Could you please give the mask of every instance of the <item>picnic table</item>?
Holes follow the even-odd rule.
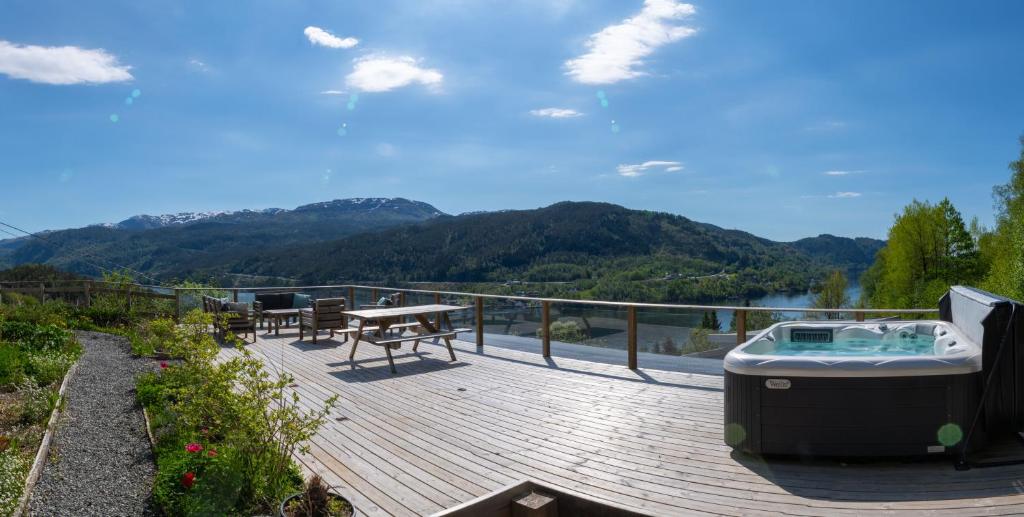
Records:
[[[449,318],[449,313],[465,309],[469,307],[440,304],[423,305],[346,311],[343,314],[359,321],[350,355],[350,361],[354,360],[356,349],[361,341],[384,347],[392,373],[397,373],[392,356],[391,349],[400,347],[403,342],[414,341],[413,352],[417,351],[420,340],[432,339],[436,345],[440,340],[444,340],[452,362],[456,359],[451,343],[451,338],[456,337],[459,332],[466,332],[470,329],[457,329],[453,327]],[[412,327],[417,333],[410,336],[401,335],[388,337],[387,331],[394,326],[402,331]],[[401,323],[403,318],[413,317],[418,324],[412,325]],[[429,319],[431,315],[435,316],[433,322]]]

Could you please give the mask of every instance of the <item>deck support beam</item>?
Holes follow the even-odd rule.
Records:
[[[484,298],[479,296],[475,297],[475,327],[476,345],[478,348],[482,348],[484,344],[483,338],[484,328]]]
[[[635,306],[628,306],[627,311],[628,340],[627,344],[628,368],[635,371],[638,367],[637,318],[637,311]]]
[[[743,344],[746,340],[746,310],[736,310],[734,316],[736,321],[737,337],[737,344]]]
[[[547,358],[551,356],[550,329],[550,302],[546,301],[542,301],[542,355]]]

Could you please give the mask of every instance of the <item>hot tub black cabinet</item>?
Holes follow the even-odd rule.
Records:
[[[892,377],[817,377],[744,375],[725,371],[725,442],[745,453],[769,455],[832,456],[913,456],[931,454],[951,454],[959,451],[962,439],[948,447],[940,442],[940,428],[946,443],[953,442],[959,432],[966,433],[976,410],[981,390],[981,373]],[[984,444],[984,436],[977,429],[970,445],[974,450]]]

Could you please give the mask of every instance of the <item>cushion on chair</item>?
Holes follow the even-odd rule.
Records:
[[[303,308],[309,308],[311,299],[310,295],[301,294],[295,293],[293,299],[292,308],[302,309]]]
[[[241,302],[230,302],[224,304],[222,310],[223,312],[227,312],[234,313],[241,315],[246,316],[248,315],[249,307],[247,303]]]

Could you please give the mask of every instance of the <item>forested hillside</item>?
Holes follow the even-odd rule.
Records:
[[[46,263],[79,273],[97,276],[96,266],[124,266],[163,281],[195,280],[227,285],[377,281],[391,283],[418,281],[457,282],[566,282],[558,288],[560,294],[618,300],[690,301],[759,296],[770,292],[807,291],[834,269],[859,272],[868,266],[881,241],[823,235],[786,244],[665,213],[633,210],[606,203],[566,202],[535,210],[515,210],[446,216],[425,203],[401,200],[346,200],[310,205],[289,211],[247,211],[215,215],[178,214],[174,216],[134,218],[127,223],[47,233],[42,239],[27,239],[6,253],[12,263]]]

